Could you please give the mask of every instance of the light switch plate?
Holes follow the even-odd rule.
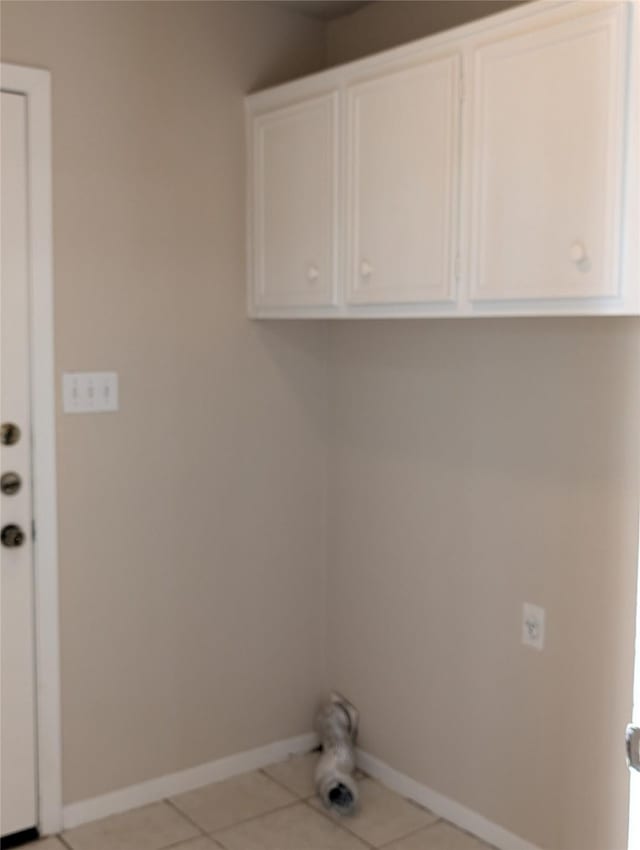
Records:
[[[118,376],[116,372],[64,372],[63,377],[63,409],[65,413],[89,413],[112,412],[118,410]]]

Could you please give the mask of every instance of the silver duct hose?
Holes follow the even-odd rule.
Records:
[[[359,798],[357,785],[352,774],[355,769],[355,758],[354,745],[357,737],[359,713],[353,705],[340,694],[333,691],[326,702],[322,704],[315,718],[315,727],[320,739],[322,753],[316,768],[315,776],[316,790],[325,807],[330,808],[342,814],[351,814],[356,807]]]

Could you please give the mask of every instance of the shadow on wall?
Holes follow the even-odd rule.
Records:
[[[377,0],[354,13],[329,22],[327,28],[329,65],[336,65],[405,43],[505,10],[528,0]]]

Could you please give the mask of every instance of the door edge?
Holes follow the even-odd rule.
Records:
[[[33,430],[33,495],[36,530],[34,542],[34,587],[37,756],[38,830],[43,835],[56,833],[62,828],[62,790],[58,568],[55,414],[52,207],[51,113],[51,75],[47,70],[5,63],[1,63],[1,90],[22,94],[27,98],[29,195],[30,329],[32,426]]]

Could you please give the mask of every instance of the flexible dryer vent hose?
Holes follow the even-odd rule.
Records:
[[[355,707],[340,694],[333,692],[321,706],[316,716],[315,727],[320,739],[322,753],[316,768],[315,777],[316,789],[325,807],[332,809],[341,814],[350,814],[355,810],[359,798],[357,785],[352,775],[355,768],[355,755],[354,746],[357,735],[359,714]]]

